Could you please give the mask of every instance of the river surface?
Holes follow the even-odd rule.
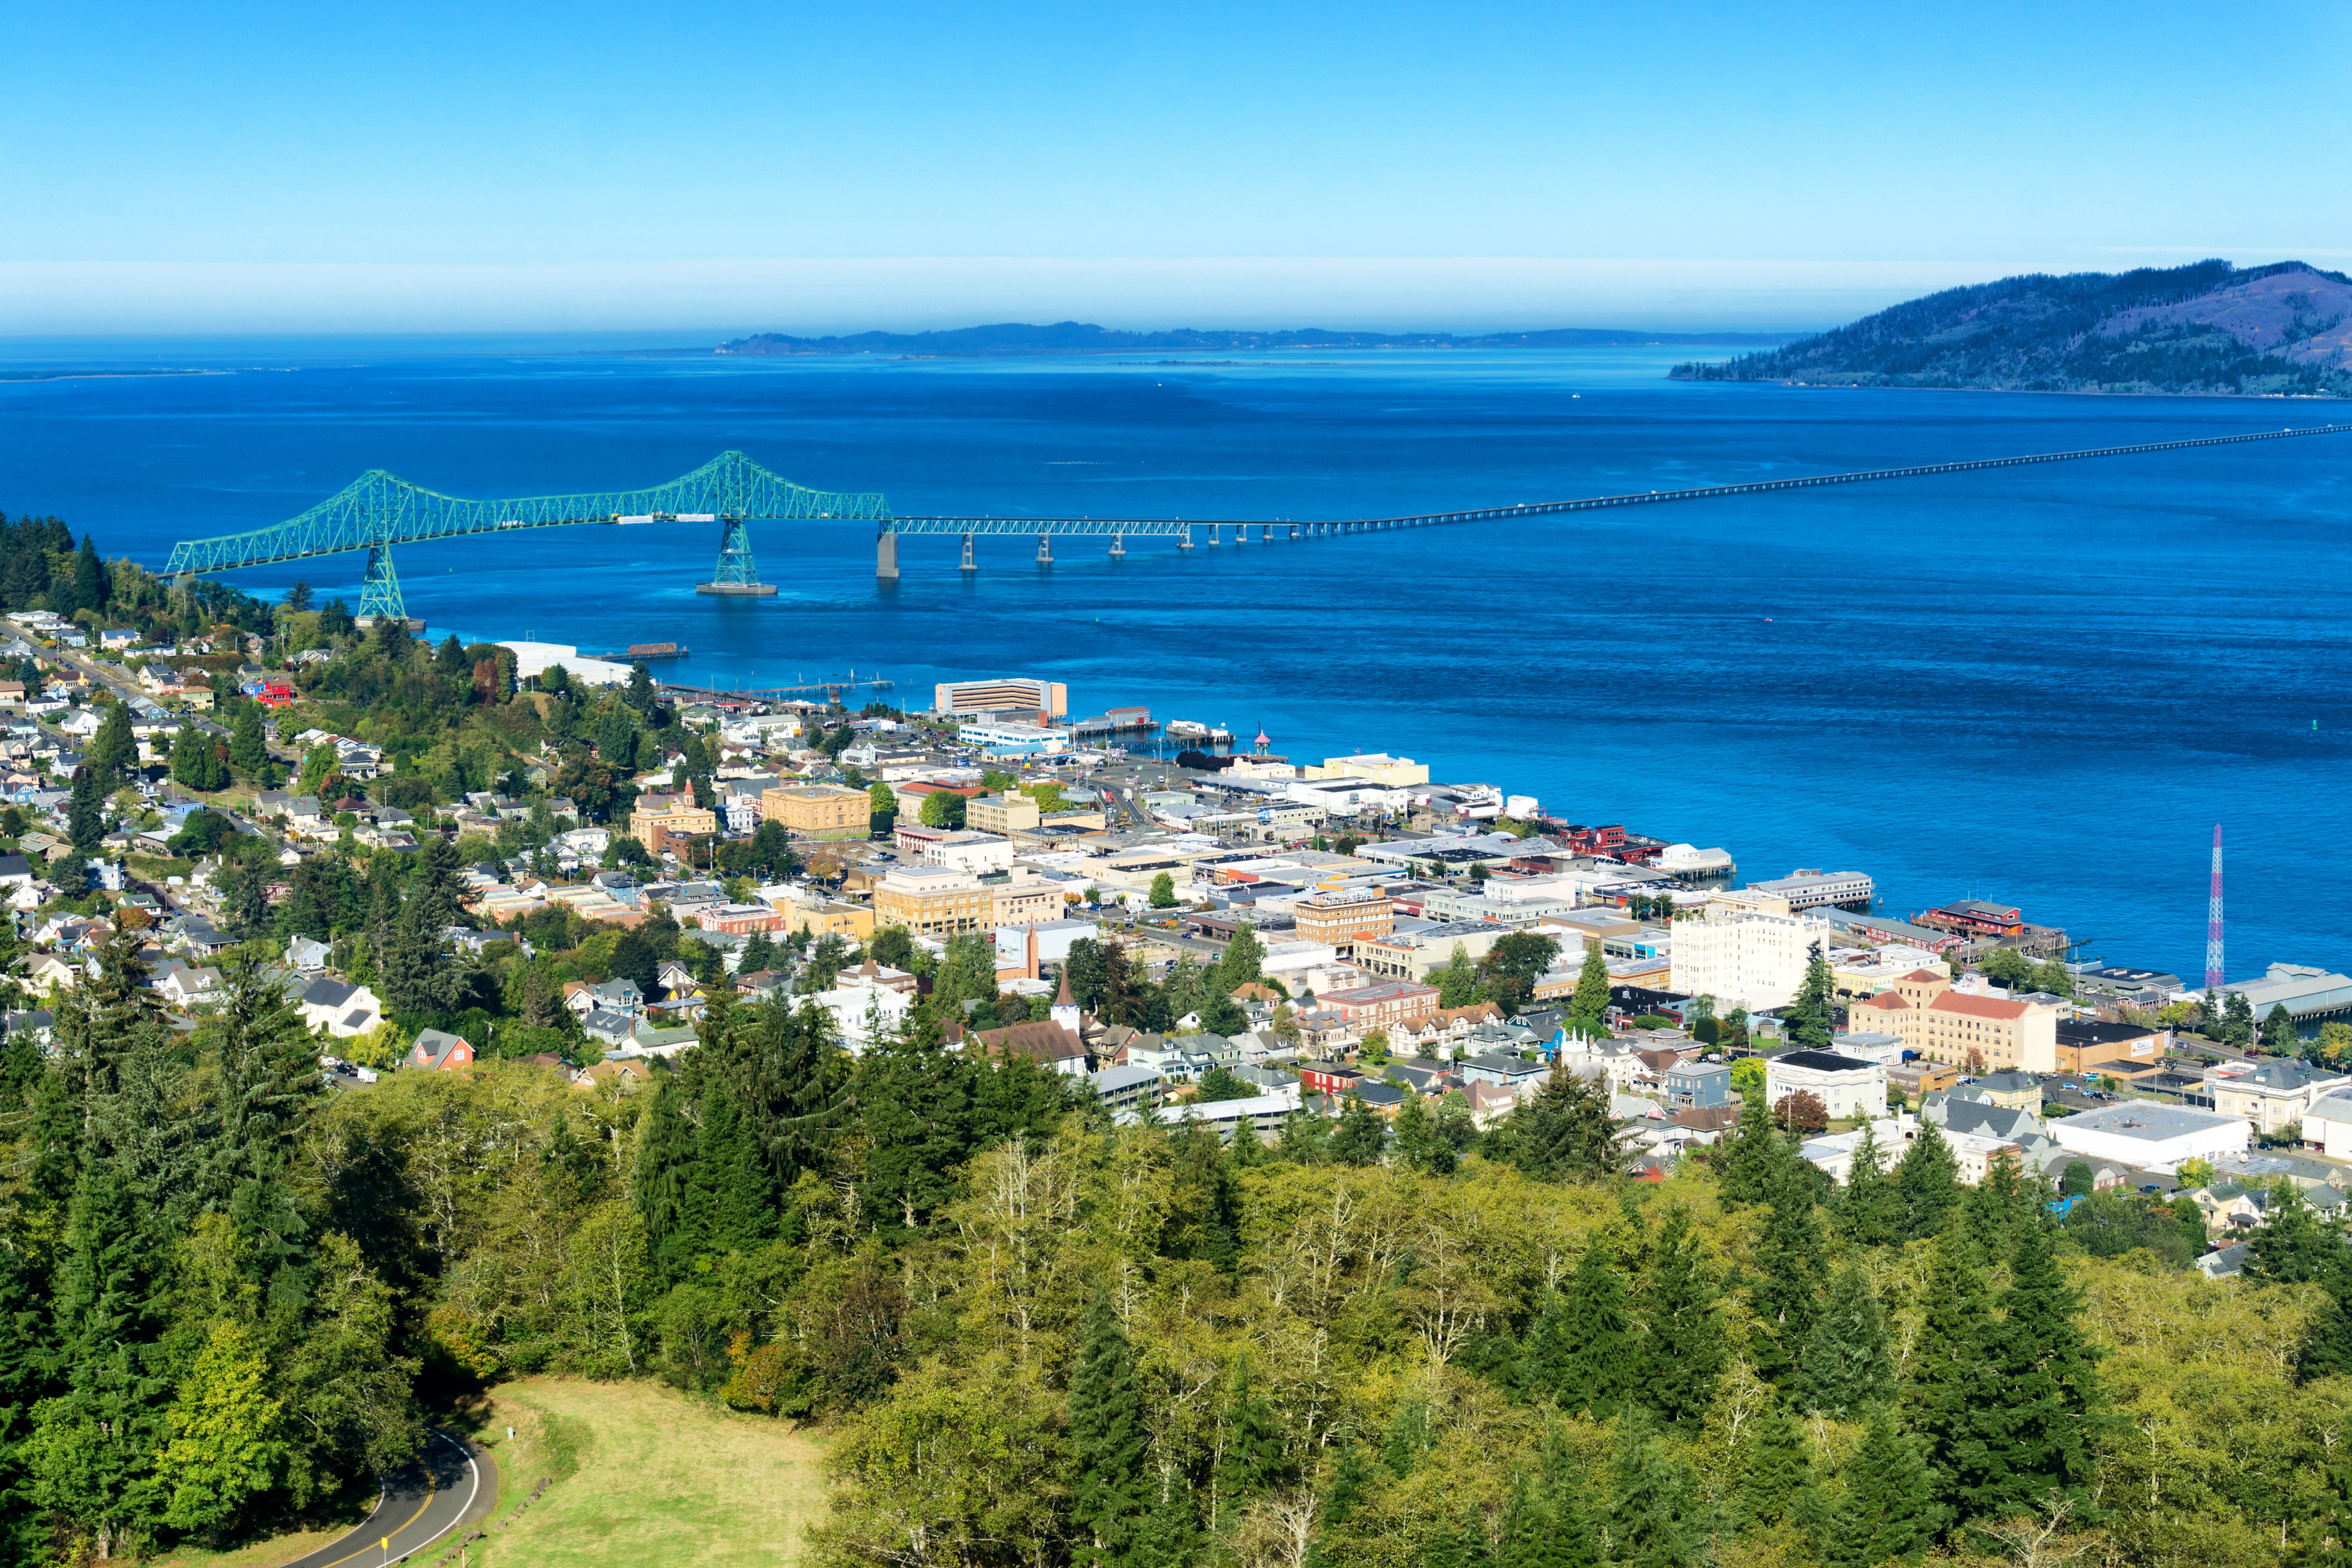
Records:
[[[740,687],[880,672],[916,707],[939,679],[1018,673],[1067,682],[1074,714],[1126,705],[1268,735],[1293,760],[1380,749],[1425,761],[1438,779],[1489,781],[1566,816],[1730,849],[1750,879],[1807,868],[1870,871],[1893,914],[1969,895],[2002,900],[2089,940],[2089,954],[2200,976],[2210,832],[2228,832],[2231,978],[2280,961],[2352,968],[2347,531],[2352,435],[1361,537],[1178,552],[1162,542],[1063,541],[1043,571],[1032,539],[981,540],[977,574],[960,574],[955,540],[903,540],[899,584],[877,587],[868,525],[754,524],[768,601],[698,597],[715,554],[716,525],[561,529],[409,548],[397,558],[410,613],[465,635],[612,647],[674,639],[695,650],[666,677]],[[105,549],[160,566],[174,539],[258,528],[291,516],[375,467],[457,496],[512,496],[654,484],[732,447],[808,486],[885,492],[896,512],[1323,519],[1385,515],[2320,424],[2332,410],[2298,402],[1830,390],[1669,383],[1675,349],[1210,356],[1242,363],[922,362],[503,352],[479,343],[215,343],[0,345],[0,364],[215,365],[232,374],[0,383],[0,510],[58,514]],[[270,595],[300,578],[357,602],[359,555],[236,574]]]

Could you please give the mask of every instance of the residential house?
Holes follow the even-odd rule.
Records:
[[[175,1008],[185,1009],[202,1000],[209,1000],[225,986],[224,977],[218,968],[178,966],[173,968],[156,983],[155,989]]]
[[[2224,1062],[2207,1068],[2204,1084],[2218,1114],[2245,1117],[2259,1132],[2275,1132],[2302,1120],[2315,1099],[2323,1098],[2338,1088],[2352,1088],[2352,1081],[2345,1074],[2294,1058],[2273,1058],[2255,1063]]]
[[[352,984],[320,974],[300,991],[296,1007],[307,1029],[323,1029],[332,1037],[349,1037],[373,1030],[383,1020],[381,1002],[370,987]]]
[[[477,1057],[473,1046],[462,1037],[428,1027],[418,1034],[406,1058],[407,1065],[415,1068],[437,1071],[460,1071],[470,1066]]]
[[[1159,1106],[1167,1082],[1156,1068],[1141,1066],[1109,1067],[1089,1075],[1096,1098],[1116,1113]]]
[[[1702,1110],[1727,1106],[1736,1099],[1731,1087],[1731,1068],[1727,1062],[1685,1061],[1679,1059],[1662,1075],[1665,1103],[1669,1110]]]

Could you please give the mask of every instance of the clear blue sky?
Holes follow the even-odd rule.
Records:
[[[444,300],[451,325],[592,324],[597,300],[615,324],[932,325],[996,303],[1217,325],[1295,310],[1313,272],[1259,262],[1356,258],[1379,288],[1333,296],[1331,325],[1468,325],[1549,303],[1547,325],[1584,317],[1843,314],[1849,302],[1984,272],[2164,264],[2206,255],[2352,263],[2351,9],[2339,4],[1605,5],[601,4],[193,5],[18,0],[0,13],[0,57],[10,61],[0,163],[0,331],[271,320],[390,325],[425,325]],[[1640,268],[1496,269],[1491,260],[1709,263],[1651,288]],[[833,263],[932,258],[897,270]],[[1002,258],[976,273],[941,260]]]

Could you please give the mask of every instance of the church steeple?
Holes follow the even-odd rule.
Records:
[[[1082,1013],[1071,994],[1066,962],[1061,970],[1059,989],[1049,1016],[1052,1022],[1069,1030],[1073,1037],[1083,1038],[1081,1027]]]

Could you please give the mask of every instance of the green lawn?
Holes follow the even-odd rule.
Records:
[[[502,1385],[475,1415],[477,1437],[491,1447],[501,1478],[498,1517],[504,1518],[545,1475],[562,1476],[515,1523],[476,1544],[469,1555],[473,1568],[689,1568],[773,1567],[804,1561],[803,1531],[824,1504],[818,1445],[773,1419],[726,1412],[657,1385],[535,1379]]]

